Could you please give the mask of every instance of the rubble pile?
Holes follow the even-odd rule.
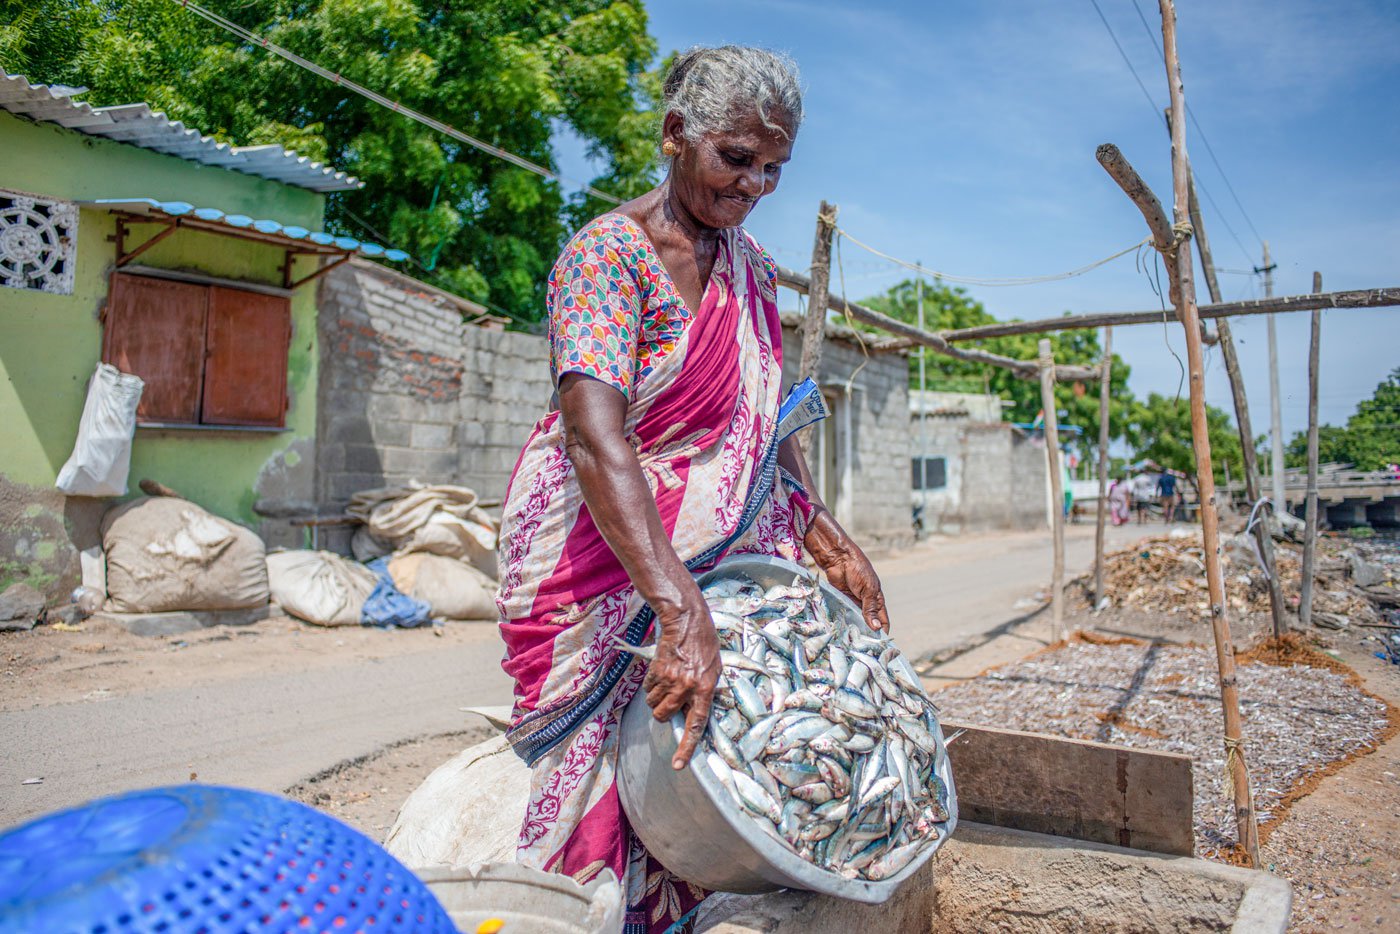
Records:
[[[1105,597],[1108,606],[1134,608],[1183,617],[1183,622],[1210,619],[1210,603],[1205,574],[1204,551],[1199,531],[1183,529],[1170,536],[1145,539],[1132,548],[1105,556]],[[1372,622],[1376,619],[1374,586],[1360,590],[1352,568],[1356,563],[1351,552],[1342,553],[1339,543],[1320,539],[1314,590],[1314,617],[1324,628],[1342,628],[1350,622]],[[1268,582],[1249,539],[1240,534],[1223,538],[1222,561],[1227,608],[1233,615],[1270,613]],[[1300,596],[1301,561],[1299,549],[1280,544],[1274,553],[1285,599],[1290,609],[1296,611]],[[1090,604],[1092,579],[1085,578],[1084,606]]]
[[[1220,858],[1236,845],[1233,801],[1226,770],[1215,657],[1212,648],[1125,641],[1114,644],[1072,642],[984,674],[975,680],[943,689],[934,696],[944,718],[1188,755],[1192,758],[1197,792],[1194,811],[1197,855]],[[1252,662],[1239,665],[1238,674],[1246,755],[1261,829],[1282,818],[1288,804],[1310,787],[1309,780],[1330,773],[1345,760],[1380,743],[1391,730],[1387,704],[1356,686],[1340,666],[1322,657],[1313,665]],[[1305,649],[1276,660],[1288,662],[1313,654]],[[1159,555],[1154,567],[1176,559]]]

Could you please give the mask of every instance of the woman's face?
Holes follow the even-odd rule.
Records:
[[[776,189],[784,163],[789,161],[793,144],[789,134],[765,126],[756,113],[744,119],[731,131],[705,134],[694,144],[683,137],[683,121],[673,113],[667,116],[665,124],[665,139],[675,144],[678,151],[671,168],[671,187],[688,213],[704,227],[726,228],[740,225],[760,199]]]

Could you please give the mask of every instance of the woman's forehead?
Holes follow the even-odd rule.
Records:
[[[756,114],[739,119],[732,129],[705,134],[716,145],[768,158],[786,160],[790,155],[793,142],[786,128],[779,129],[765,125]]]

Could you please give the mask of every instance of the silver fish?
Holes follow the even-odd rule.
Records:
[[[724,670],[706,738],[706,765],[762,831],[814,865],[850,878],[887,878],[898,873],[938,837],[940,824],[948,821],[947,792],[935,773],[937,717],[935,709],[889,638],[846,616],[836,601],[829,606],[813,580],[801,577],[790,585],[763,587],[738,579],[716,581],[702,589],[715,619]],[[644,657],[655,648],[625,648]]]
[[[775,727],[782,718],[782,714],[771,714],[758,721],[738,742],[738,748],[744,759],[750,762],[758,758],[767,745]]]

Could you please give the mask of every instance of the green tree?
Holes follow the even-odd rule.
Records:
[[[927,387],[931,390],[994,393],[1012,404],[1003,408],[1004,418],[1018,422],[1032,422],[1043,408],[1038,381],[1023,379],[1002,368],[959,360],[928,351],[926,357]],[[941,281],[923,283],[925,326],[930,330],[945,330],[988,324],[997,320],[963,290]],[[1082,433],[1065,437],[1085,459],[1096,455],[1099,419],[1098,384],[1057,384],[1056,399],[1062,425],[1083,429]],[[1071,330],[1050,335],[1057,363],[1097,365],[1103,354],[1096,330]],[[917,323],[917,282],[908,279],[861,303],[904,322]],[[1111,438],[1123,438],[1132,395],[1126,386],[1130,368],[1115,354],[1111,371],[1109,417]],[[967,345],[1022,360],[1035,360],[1040,334],[1004,336]],[[916,352],[910,354],[910,386],[918,389],[918,360]]]
[[[1371,398],[1360,401],[1344,427],[1319,425],[1319,463],[1350,463],[1358,470],[1380,470],[1393,463],[1400,463],[1400,366],[1379,383]],[[1305,431],[1297,433],[1289,443],[1285,454],[1286,464],[1291,467],[1306,467],[1307,436]]]
[[[432,131],[241,41],[167,0],[0,0],[0,66],[38,82],[88,86],[88,101],[101,105],[142,101],[221,140],[243,144],[278,143],[354,174],[366,183],[363,190],[332,195],[328,207],[329,226],[405,249],[426,267],[411,270],[437,284],[507,311],[524,322],[541,318],[544,282],[563,239],[577,222],[603,208],[580,195],[566,201],[559,185]],[[643,192],[655,181],[654,107],[659,95],[659,73],[647,70],[657,53],[640,0],[209,0],[203,1],[217,13],[356,82],[544,166],[555,168],[554,136],[561,127],[576,133],[605,169],[591,184],[625,198]]]
[[[1127,441],[1134,451],[1136,460],[1149,459],[1160,465],[1173,468],[1194,476],[1195,464],[1189,400],[1185,397],[1168,397],[1150,392],[1145,401],[1136,401],[1131,405],[1128,417]],[[1239,478],[1242,462],[1242,452],[1237,431],[1229,414],[1213,406],[1207,406],[1207,431],[1212,453],[1213,472],[1218,481],[1223,481],[1226,461],[1231,465],[1232,474]]]

